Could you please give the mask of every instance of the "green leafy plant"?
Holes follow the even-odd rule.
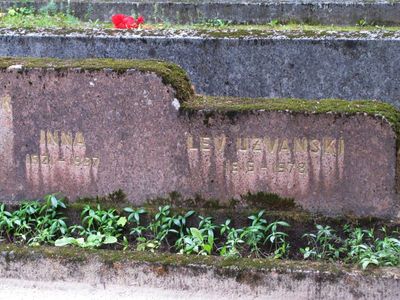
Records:
[[[55,241],[55,246],[61,247],[69,245],[72,245],[77,246],[83,248],[97,248],[105,244],[113,244],[117,243],[117,238],[113,236],[107,236],[98,232],[95,234],[89,234],[86,238],[86,239],[82,237],[78,238],[70,237],[64,237],[59,239]]]
[[[74,225],[69,228],[69,230],[72,235],[77,234],[79,238],[71,237],[66,237],[57,241],[57,245],[60,246],[69,244],[84,247],[94,248],[99,247],[104,244],[115,244],[122,235],[124,228],[128,221],[126,217],[118,214],[115,209],[110,209],[106,210],[102,209],[100,205],[94,208],[87,204],[83,209],[81,215],[82,221],[82,225]],[[123,243],[127,244],[124,237],[122,237]]]
[[[230,226],[231,222],[230,218],[224,222],[225,223],[220,226],[221,227],[220,232],[221,235],[226,235],[226,240],[224,244],[219,250],[220,255],[227,257],[240,257],[241,255],[240,251],[243,244],[244,244],[244,240],[242,238],[243,229],[237,229],[233,227]]]
[[[150,230],[151,234],[149,237],[140,236],[137,240],[138,241],[137,248],[140,251],[149,250],[153,252],[160,247],[161,243],[164,241],[168,243],[167,239],[166,239],[169,233],[178,233],[178,231],[173,228],[173,224],[174,220],[170,212],[170,206],[160,206],[154,218],[150,223],[147,230]]]
[[[176,241],[174,246],[178,251],[184,247],[184,239],[188,232],[188,228],[186,227],[187,219],[195,214],[195,212],[193,211],[189,211],[184,215],[178,215],[173,217],[173,222],[175,226],[178,233],[178,238]]]
[[[214,240],[213,236],[208,235],[205,230],[200,230],[192,226],[189,230],[188,234],[183,237],[182,247],[178,253],[185,254],[194,254],[192,253],[203,255],[210,255],[213,249],[214,244]]]
[[[97,27],[102,26],[98,23],[85,23],[68,13],[57,13],[57,7],[54,2],[50,2],[49,4],[45,6],[38,10],[28,6],[26,7],[13,7],[8,9],[7,13],[3,14],[0,14],[0,27],[23,27],[27,28],[38,27],[42,28],[45,27]]]
[[[5,209],[5,205],[1,203],[0,208],[0,232],[1,236],[6,236],[7,240],[12,243],[12,236],[11,236],[15,229],[16,224],[17,225],[13,219],[13,215]]]
[[[267,222],[263,217],[265,211],[263,210],[258,213],[252,215],[247,218],[251,220],[250,226],[244,228],[241,237],[249,248],[251,253],[258,257],[262,255],[262,251],[261,251],[260,247],[264,242],[266,237],[265,234]]]
[[[199,216],[198,226],[192,226],[193,222],[188,222],[196,213],[192,210],[185,213],[172,215],[170,205],[160,206],[147,227],[142,217],[147,213],[146,209],[126,207],[123,215],[118,213],[116,209],[102,209],[99,204],[95,207],[86,204],[81,213],[81,223],[67,227],[66,220],[63,211],[66,207],[64,199],[55,194],[45,195],[41,201],[26,201],[13,211],[7,211],[5,204],[0,204],[0,242],[22,243],[34,246],[45,244],[53,244],[60,247],[68,245],[85,248],[97,248],[109,245],[128,249],[131,243],[124,234],[128,232],[134,237],[137,250],[154,252],[160,249],[174,250],[182,254],[210,255],[217,252],[224,257],[238,258],[244,255],[257,256],[271,256],[275,258],[282,258],[288,256],[290,247],[285,229],[290,226],[286,221],[278,220],[269,223],[264,217],[265,212],[263,210],[248,217],[249,225],[242,228],[235,228],[230,218],[218,227],[211,217]],[[378,231],[345,225],[340,237],[332,227],[317,224],[314,232],[304,234],[307,245],[299,250],[304,259],[341,261],[359,265],[363,270],[372,266],[400,266],[400,240],[398,231],[389,232],[385,227]]]
[[[361,27],[366,26],[368,25],[368,21],[367,23],[366,19],[361,19],[357,21],[357,26],[363,26]]]
[[[366,245],[372,243],[374,238],[374,230],[365,230],[358,227],[354,229],[347,225],[345,225],[343,230],[348,236],[344,241],[344,247],[347,253],[345,261],[349,262],[353,262],[357,261],[364,249],[365,249]]]
[[[368,20],[364,18],[359,20],[358,20],[356,24],[356,26],[364,27],[369,26],[375,26],[376,24],[375,22],[371,21],[366,21]]]
[[[39,245],[46,242],[49,243],[54,242],[57,238],[66,234],[68,230],[68,228],[65,222],[66,218],[59,211],[59,209],[65,209],[66,207],[62,199],[58,198],[53,194],[44,197],[45,203],[40,208],[36,217],[33,221],[34,224],[33,229],[32,237],[28,240],[28,244],[33,245]],[[34,209],[30,205],[31,213]]]
[[[288,236],[287,234],[283,232],[278,230],[278,227],[287,227],[291,226],[286,222],[282,221],[276,221],[267,225],[266,229],[265,230],[268,235],[267,236],[264,242],[265,243],[269,243],[270,245],[270,252],[274,252],[274,258],[281,258],[287,255],[289,247],[289,243],[285,240]]]
[[[231,25],[233,23],[230,21],[221,19],[215,18],[217,19],[209,19],[207,20],[203,23],[201,24],[210,27],[223,27]]]
[[[273,19],[267,24],[270,26],[274,26],[281,25],[281,22],[277,19]]]
[[[274,258],[281,258],[288,254],[289,244],[286,240],[287,234],[282,231],[278,230],[278,227],[289,227],[289,223],[282,221],[276,221],[269,224],[263,217],[265,211],[263,210],[255,214],[252,215],[248,218],[251,220],[251,224],[243,229],[241,233],[240,237],[250,249],[251,254],[256,256],[256,257],[269,255],[267,254],[272,253]],[[266,244],[269,245],[269,249],[264,253],[261,247]]]
[[[81,214],[82,219],[83,229],[89,232],[93,233],[99,232],[108,236],[113,236],[118,237],[121,233],[123,229],[127,222],[127,218],[116,213],[116,209],[111,209],[105,210],[101,209],[100,205],[97,205],[96,209],[95,209],[88,205],[86,205],[83,210]]]
[[[0,205],[0,232],[6,236],[6,238],[9,242],[26,243],[30,245],[39,245],[43,243],[52,243],[59,237],[66,234],[68,228],[65,222],[65,218],[59,210],[66,208],[62,198],[57,198],[56,194],[45,195],[43,202],[33,201],[27,202],[23,202],[18,209],[12,212],[6,211],[4,205]]]
[[[340,255],[342,251],[342,247],[338,247],[342,244],[342,240],[336,235],[334,230],[329,226],[323,226],[318,224],[316,225],[317,233],[307,233],[303,235],[303,238],[306,238],[308,246],[304,248],[300,248],[300,251],[303,255],[304,259],[339,259]]]
[[[36,218],[38,215],[40,208],[40,202],[23,202],[20,206],[20,208],[14,211],[11,218],[13,226],[8,228],[11,230],[8,232],[9,236],[13,236],[13,242],[17,242],[25,243],[33,234],[34,227],[36,222]]]
[[[157,250],[160,247],[161,243],[157,240],[148,239],[144,237],[138,237],[137,240],[138,241],[137,248],[135,248],[139,251],[149,251],[154,253],[156,249]]]
[[[29,16],[34,14],[34,9],[31,7],[11,7],[13,8],[9,8],[7,12],[7,15],[12,17]]]
[[[192,227],[186,230],[186,234],[182,233],[180,237],[175,244],[176,249],[182,254],[191,254],[210,255],[213,251],[215,240],[214,235],[214,231],[217,227],[213,222],[211,217],[207,217],[199,216],[200,220],[198,228]]]
[[[164,241],[169,233],[179,233],[174,229],[173,228],[173,223],[174,219],[172,217],[170,213],[170,206],[166,205],[168,206],[160,206],[157,213],[154,218],[154,221],[150,223],[149,227],[152,232],[154,236],[154,239],[161,243],[163,241]]]
[[[42,15],[55,15],[57,11],[57,7],[56,3],[52,0],[47,3],[47,4],[43,6],[39,9],[39,13]]]
[[[127,221],[134,225],[131,229],[130,234],[137,237],[141,237],[147,229],[147,227],[143,226],[140,221],[142,215],[147,214],[146,210],[144,208],[140,208],[136,209],[130,207],[126,207],[125,209],[124,207],[124,211],[129,214],[127,218]]]
[[[347,256],[346,260],[355,263],[357,263],[364,269],[371,265],[380,266],[396,266],[400,264],[400,239],[397,237],[389,236],[385,227],[380,229],[383,238],[379,238],[375,237],[374,230],[363,230],[360,228],[356,228],[352,230],[345,228],[345,231],[349,233],[349,237],[345,241],[345,245],[347,249]]]

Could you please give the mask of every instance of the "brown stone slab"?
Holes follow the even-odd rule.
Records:
[[[397,134],[393,121],[397,111],[388,104],[376,103],[377,107],[383,106],[384,110],[366,110],[367,101],[360,109],[367,112],[354,114],[355,104],[343,101],[351,113],[311,113],[309,108],[299,111],[248,109],[232,113],[221,110],[188,109],[191,99],[180,96],[180,102],[176,97],[183,94],[176,85],[165,84],[165,74],[138,69],[112,71],[103,60],[105,69],[46,68],[22,68],[15,66],[0,70],[0,199],[9,202],[38,197],[51,192],[61,192],[71,198],[108,193],[122,188],[134,204],[141,204],[146,200],[176,191],[187,197],[198,195],[204,198],[214,198],[224,202],[250,192],[271,192],[286,197],[293,197],[300,206],[311,211],[329,214],[352,214],[390,217],[397,216],[398,204],[396,168],[397,158]],[[390,117],[375,116],[386,112]],[[179,108],[186,100],[185,109]]]

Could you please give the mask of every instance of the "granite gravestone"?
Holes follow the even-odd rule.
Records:
[[[11,202],[59,191],[71,198],[108,193],[122,188],[134,204],[141,204],[147,199],[160,196],[176,191],[187,197],[199,195],[206,199],[213,198],[223,202],[250,192],[271,192],[286,197],[293,197],[298,204],[307,210],[329,214],[352,213],[357,215],[392,216],[397,215],[397,135],[392,125],[383,118],[366,114],[294,113],[283,111],[243,111],[232,115],[202,110],[183,110],[179,107],[184,99],[177,99],[177,90],[165,82],[163,75],[138,69],[112,70],[108,68],[95,70],[68,68],[58,69],[45,66],[36,68],[13,67],[0,70],[0,196],[2,201]]]

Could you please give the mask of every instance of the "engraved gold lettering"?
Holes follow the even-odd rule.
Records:
[[[44,164],[49,164],[49,156],[45,155],[42,155],[40,156],[41,164],[46,165]]]
[[[247,172],[253,172],[254,170],[254,162],[250,161],[248,161],[247,164]]]
[[[232,173],[237,173],[238,171],[238,163],[236,162],[232,162]]]
[[[214,140],[215,145],[217,153],[218,152],[223,152],[225,148],[226,142],[226,137],[223,135],[219,137],[215,137]]]
[[[75,136],[74,142],[74,146],[79,144],[80,146],[84,146],[85,144],[85,142],[84,137],[82,132],[77,132]]]
[[[252,150],[255,152],[261,152],[262,150],[261,146],[262,142],[262,139],[258,138],[253,138],[252,141]]]
[[[46,132],[44,130],[40,130],[40,144],[45,145],[46,143]]]
[[[339,140],[339,146],[338,155],[344,155],[344,148],[345,148],[344,144],[344,140],[345,139],[341,138]]]
[[[299,173],[303,174],[306,173],[306,164],[304,163],[299,163],[298,166]]]
[[[39,162],[39,156],[37,155],[31,155],[31,160],[32,164],[38,164]]]
[[[200,150],[203,152],[209,152],[210,150],[211,139],[208,137],[200,137]]]
[[[307,150],[307,139],[305,138],[299,139],[301,138],[295,138],[294,141],[294,151],[298,153],[301,152],[306,152]]]
[[[196,150],[198,149],[194,147],[193,138],[191,135],[188,135],[187,140],[187,149],[190,150]]]
[[[85,147],[79,149],[79,145],[84,145],[84,138],[82,132],[78,132],[73,140],[72,133],[65,131],[61,131],[40,130],[40,150],[39,154],[26,154],[26,172],[27,178],[32,184],[36,184],[39,180],[40,176],[43,176],[43,184],[58,184],[64,182],[72,183],[76,185],[77,189],[88,185],[93,180],[97,181],[98,177],[98,173],[97,166],[99,165],[99,158],[87,156]],[[75,155],[71,155],[71,152],[65,151],[71,143],[76,148]],[[57,177],[57,181],[49,181],[49,179]],[[39,163],[42,167],[39,169],[36,167]],[[36,166],[34,167],[29,167],[29,164]],[[60,154],[64,154],[64,157],[60,157]],[[97,167],[91,170],[91,166]],[[44,147],[46,144],[51,147]]]
[[[49,145],[54,144],[52,145],[57,145],[59,144],[59,140],[58,131],[54,131],[52,134],[52,132],[48,130],[47,133],[47,144]]]
[[[72,134],[71,132],[66,132],[62,131],[61,134],[61,144],[65,146],[72,146],[73,141]]]
[[[336,139],[326,138],[324,138],[323,141],[324,149],[324,153],[331,154],[335,155],[336,153]]]
[[[99,164],[99,158],[94,157],[92,158],[93,164],[93,166],[97,167]]]
[[[93,163],[92,162],[91,158],[87,157],[85,157],[83,161],[83,165],[85,166],[89,166]]]
[[[3,96],[1,100],[2,100],[1,102],[2,108],[6,113],[10,113],[12,112],[11,105],[11,97],[8,95],[4,95],[6,96]]]
[[[276,153],[277,151],[279,140],[280,139],[275,139],[273,140],[267,137],[268,138],[265,138],[264,142],[266,146],[266,150],[270,153]]]
[[[289,144],[287,139],[283,139],[281,143],[279,152],[290,152]]]
[[[79,166],[81,163],[81,158],[79,156],[75,156],[73,159],[73,163],[77,166]]]
[[[318,140],[311,140],[310,145],[310,151],[316,153],[314,152],[319,152],[321,148],[320,141]]]
[[[237,138],[237,150],[240,151],[247,151],[249,148],[249,138]]]
[[[305,137],[279,138],[271,138],[267,136],[262,138],[250,137],[244,137],[236,138],[236,147],[237,151],[251,151],[254,153],[265,151],[267,154],[291,152],[298,153],[323,153],[344,155],[344,139],[341,137],[337,139],[330,137],[325,137],[321,139],[309,139]],[[308,165],[307,161],[295,161],[305,159],[304,157],[296,155],[292,157],[293,161],[288,162],[284,160],[280,162],[273,157],[257,157],[256,161],[251,158],[247,158],[243,163],[226,161],[226,166],[232,173],[247,172],[264,172],[270,169],[265,165],[270,164],[273,172],[277,172],[291,174],[295,173],[300,174],[306,174],[308,171]],[[228,142],[228,138],[224,135],[210,137],[201,137],[198,148],[194,147],[193,142],[194,138],[191,136],[187,136],[187,145],[188,149],[198,149],[202,151],[210,151],[213,149],[219,153],[224,152]],[[80,164],[86,165],[89,163],[81,159]]]
[[[278,164],[277,162],[276,168],[277,172],[285,172],[285,163],[283,162],[279,162]]]

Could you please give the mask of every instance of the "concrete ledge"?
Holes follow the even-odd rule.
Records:
[[[370,23],[375,23],[383,25],[392,25],[399,24],[400,4],[396,1],[362,1],[358,0],[348,1],[337,1],[333,0],[319,1],[315,0],[301,1],[291,0],[287,1],[273,0],[248,0],[244,1],[230,0],[211,0],[207,1],[179,0],[160,0],[156,1],[136,0],[111,1],[107,0],[88,1],[66,0],[55,0],[56,6],[59,11],[69,12],[82,19],[109,21],[113,14],[119,13],[144,15],[149,22],[168,22],[178,24],[184,24],[202,22],[209,19],[216,19],[229,20],[235,23],[263,24],[275,19],[285,22],[292,21],[303,23],[324,24],[355,25],[359,20],[363,19]],[[38,8],[48,5],[49,1],[21,1],[0,0],[0,9],[6,9],[13,6],[32,6]]]
[[[187,71],[198,93],[220,96],[320,99],[325,98],[334,98],[351,100],[360,99],[375,99],[389,102],[400,108],[400,54],[398,50],[400,43],[399,32],[374,32],[346,33],[324,32],[320,33],[294,32],[269,32],[261,36],[256,32],[173,32],[168,31],[158,32],[84,31],[86,32],[54,31],[43,30],[36,32],[25,30],[16,31],[3,29],[0,33],[0,56],[27,56],[38,57],[83,58],[100,57],[138,59],[162,59],[176,63]]]
[[[301,261],[286,261],[263,259],[241,259],[229,260],[218,257],[208,257],[162,254],[154,254],[143,252],[128,252],[105,250],[86,250],[70,248],[29,248],[10,245],[0,245],[0,278],[56,282],[61,281],[67,284],[75,282],[98,285],[102,288],[109,286],[122,289],[140,287],[149,287],[209,295],[211,299],[292,299],[347,299],[351,298],[364,299],[398,299],[400,295],[400,275],[399,268],[386,268],[363,271],[335,264],[313,263]]]

